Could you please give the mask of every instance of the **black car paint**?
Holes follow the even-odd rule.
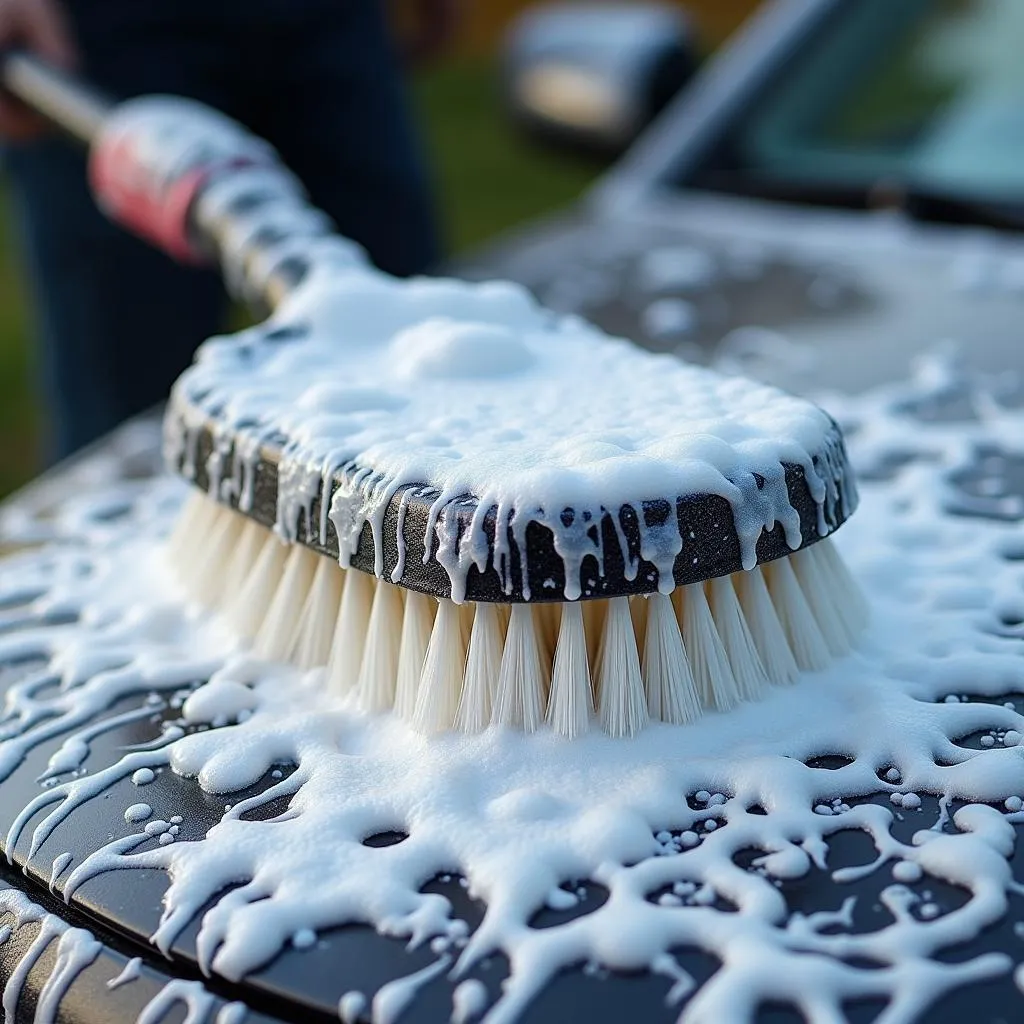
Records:
[[[839,0],[793,0],[769,8],[678,102],[646,139],[575,209],[494,244],[458,266],[468,277],[510,277],[534,289],[539,296],[649,346],[706,360],[736,355],[737,331],[765,330],[788,336],[799,346],[795,360],[775,359],[766,346],[748,368],[800,390],[859,389],[901,375],[908,362],[939,338],[955,336],[967,343],[969,361],[987,370],[1019,369],[1024,361],[1017,338],[1024,297],[999,277],[999,268],[1024,257],[1024,242],[1015,235],[917,223],[900,214],[832,211],[731,197],[673,192],[664,186],[667,169],[693,157],[728,112],[736,107]],[[35,901],[72,923],[90,928],[105,945],[100,957],[75,980],[62,1004],[64,1018],[76,1021],[130,1020],[172,978],[198,979],[194,926],[182,935],[167,961],[149,944],[167,879],[155,872],[113,872],[90,881],[66,906],[48,887],[53,856],[67,849],[85,855],[124,826],[116,787],[85,810],[72,814],[31,858],[23,845],[8,851],[15,864],[0,871],[0,884],[24,889]],[[400,940],[382,938],[366,927],[351,926],[324,933],[313,951],[288,951],[259,973],[237,984],[210,977],[202,981],[221,1000],[241,999],[252,1009],[248,1020],[338,1020],[337,993],[347,986],[364,990],[422,967],[428,951],[408,951]],[[597,977],[577,969],[560,977],[531,1009],[532,1021],[675,1019],[680,1009],[664,1006],[669,981],[649,975]],[[652,250],[672,248],[704,252],[716,269],[705,282],[648,293],[636,283],[640,266]],[[952,994],[928,1018],[935,1021],[1001,1020],[1015,995],[1011,977]],[[193,828],[216,821],[223,799],[204,796],[197,784],[164,771],[150,786],[146,797],[159,814],[187,807]],[[0,788],[0,822],[8,823],[38,790],[36,779],[59,740],[37,750]],[[677,338],[643,331],[642,315],[653,301],[668,298],[692,304],[694,328]],[[827,873],[817,871],[785,886],[792,909],[839,905]],[[121,726],[96,745],[86,767],[102,766],[119,757],[124,745],[149,740],[157,722]],[[403,1021],[445,1019],[451,1007],[451,982],[442,978],[429,984]],[[32,1020],[36,997],[54,960],[51,948],[30,974],[16,1020]],[[451,899],[459,915],[474,923],[481,915],[455,877],[426,883]],[[966,956],[1014,944],[1006,920],[961,952]],[[2,948],[2,974],[8,977],[32,937],[32,925]],[[836,835],[831,865],[861,862],[856,836]],[[110,991],[106,985],[134,955],[145,961],[140,980]],[[680,951],[680,962],[700,980],[715,966],[703,953]],[[506,969],[498,959],[480,967],[478,976],[495,992]],[[764,1007],[758,1024],[781,1024],[796,1018],[786,1007]],[[881,1006],[866,1001],[848,1007],[851,1021],[873,1020]],[[156,444],[136,454],[136,473],[156,471]],[[872,875],[854,887],[870,908],[882,882]],[[10,685],[17,667],[0,669],[0,685]],[[58,489],[64,469],[48,479]],[[935,817],[938,809],[926,804],[924,817]]]

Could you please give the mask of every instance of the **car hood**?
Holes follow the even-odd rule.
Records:
[[[6,597],[0,677],[11,711],[0,746],[7,767],[0,788],[3,851],[28,878],[10,875],[7,908],[61,936],[62,959],[52,973],[68,992],[33,970],[25,989],[49,989],[68,1020],[153,1019],[173,1001],[202,1000],[211,1018],[239,1020],[226,999],[247,1000],[250,1020],[307,1019],[365,1019],[348,994],[416,992],[403,1021],[433,1021],[449,1017],[459,978],[429,973],[439,961],[432,946],[346,922],[323,928],[312,947],[298,940],[244,980],[199,979],[215,909],[204,903],[162,958],[147,940],[159,926],[169,877],[130,856],[165,847],[201,851],[233,806],[256,799],[250,820],[271,835],[288,821],[288,799],[259,800],[287,783],[296,766],[285,760],[245,790],[219,794],[171,768],[169,746],[208,727],[180,719],[182,703],[211,677],[213,666],[196,663],[190,648],[88,715],[89,688],[116,683],[124,653],[111,645],[90,675],[63,681],[49,645],[82,611],[61,598],[62,583],[99,567],[123,544],[152,544],[154,561],[141,563],[139,611],[151,610],[158,635],[187,617],[164,569],[152,568],[185,486],[159,475],[159,429],[149,418],[129,426],[0,507],[0,542],[20,548],[31,586]],[[797,926],[759,930],[793,940],[792,965],[808,962],[806,920],[855,934],[816,936],[821,948],[869,933],[952,934],[958,963],[941,965],[949,973],[981,964],[972,986],[943,993],[929,1020],[1001,1019],[1018,998],[1011,972],[1016,922],[1000,903],[1024,857],[999,809],[1019,815],[1020,795],[979,807],[956,798],[966,764],[1000,764],[989,792],[1019,794],[1020,659],[1015,647],[1021,635],[1018,524],[1024,514],[1019,408],[984,417],[979,402],[994,396],[968,373],[922,377],[875,399],[839,399],[831,407],[847,428],[865,487],[865,509],[888,509],[885,530],[850,527],[868,583],[888,558],[906,558],[905,588],[890,594],[877,584],[880,628],[901,599],[935,603],[919,659],[892,665],[891,687],[917,721],[935,721],[936,762],[916,776],[900,719],[880,717],[877,729],[908,757],[904,775],[880,753],[863,777],[839,741],[790,766],[831,798],[814,806],[812,821],[832,822],[803,873],[777,879],[778,917]],[[555,305],[584,312],[650,345],[706,360],[731,361],[816,389],[832,384],[855,390],[904,366],[945,334],[969,342],[966,358],[992,370],[1017,365],[1012,329],[1018,303],[1009,271],[1020,258],[1013,239],[927,229],[892,219],[821,220],[792,211],[733,206],[732,220],[698,202],[602,218],[582,209],[482,253],[473,274],[517,276]],[[557,977],[530,1007],[531,1019],[676,1019],[681,1009],[667,1000],[671,979],[653,974],[600,974],[582,964]],[[955,854],[924,878],[921,906],[940,921],[966,921],[956,933],[918,924],[906,887],[893,886],[893,859],[912,858],[928,831]],[[453,917],[479,929],[485,908],[456,873],[424,880],[423,894],[444,899]],[[19,930],[5,949],[0,981],[20,985],[44,947]],[[501,953],[481,963],[473,980],[497,1000],[509,969]],[[706,953],[686,949],[677,962],[697,987],[719,966]],[[594,887],[584,888],[573,917],[600,912]],[[869,701],[849,699],[841,708],[849,720],[876,712]],[[957,886],[942,872],[950,862],[972,867],[967,884]],[[69,878],[87,861],[105,869],[72,890]],[[98,634],[117,624],[85,608],[82,622]],[[915,979],[862,958],[867,976]],[[226,749],[244,724],[211,724]],[[530,930],[567,923],[546,907]],[[739,801],[733,831],[748,821],[748,804]],[[969,664],[943,630],[969,644]],[[873,1017],[878,1007],[868,1001],[850,1019]],[[998,848],[972,838],[973,830],[994,836]],[[902,694],[909,672],[921,692]],[[230,906],[232,888],[210,896]],[[698,908],[720,919],[729,907]],[[967,565],[982,578],[965,584]],[[878,849],[864,835],[872,821]]]
[[[1024,237],[982,229],[918,223],[897,212],[827,211],[792,205],[697,194],[660,196],[628,210],[603,209],[589,203],[505,237],[455,264],[455,272],[473,278],[509,278],[528,286],[542,302],[560,311],[577,313],[652,350],[677,352],[684,359],[716,363],[801,392],[837,389],[855,392],[904,376],[917,357],[938,347],[957,348],[973,368],[988,371],[1024,368],[1018,325],[1024,305]]]

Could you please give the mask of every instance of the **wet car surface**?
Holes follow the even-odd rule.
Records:
[[[519,279],[554,309],[581,314],[652,349],[742,370],[805,393],[854,392],[905,377],[909,363],[946,337],[961,341],[963,374],[894,397],[910,433],[905,451],[883,451],[859,464],[866,485],[885,483],[929,461],[929,432],[969,423],[975,440],[966,459],[943,469],[947,515],[1016,524],[1024,519],[1024,475],[1020,455],[984,431],[984,395],[1018,407],[1010,371],[1024,370],[1018,330],[1024,306],[1024,238],[980,224],[924,223],[903,209],[852,210],[687,189],[669,192],[654,174],[637,184],[638,166],[627,161],[584,206],[494,245],[459,267],[467,276]],[[321,932],[312,947],[288,949],[264,969],[238,983],[201,976],[194,923],[179,936],[167,961],[151,945],[167,880],[159,871],[112,871],[89,880],[64,905],[62,855],[73,850],[76,861],[127,832],[124,805],[145,800],[155,827],[137,848],[160,844],[162,835],[199,840],[231,805],[286,779],[294,766],[283,763],[252,789],[223,798],[205,794],[195,782],[163,769],[142,786],[125,777],[74,810],[36,844],[31,835],[45,813],[23,822],[1,881],[69,925],[89,929],[101,943],[78,971],[60,975],[60,925],[27,921],[1,948],[8,980],[40,957],[23,980],[14,1020],[31,1019],[40,1000],[54,999],[54,975],[68,980],[58,1000],[68,1020],[111,1020],[193,1005],[225,1024],[246,1010],[245,1020],[337,1020],[341,993],[358,990],[372,996],[389,982],[436,963],[438,953],[357,925]],[[132,491],[161,470],[159,430],[155,419],[137,423],[4,504],[0,541],[12,548],[35,543],[73,544],[52,519],[68,497],[99,499],[91,515],[114,529],[139,525]],[[46,766],[64,749],[65,731],[28,746],[0,784],[0,833],[46,788],[103,770],[130,751],[145,752],[174,729],[187,730],[179,711],[191,685],[178,683],[110,705],[100,716],[84,757],[60,772]],[[614,975],[582,965],[556,979],[531,1007],[530,1019],[677,1019],[690,992],[668,999],[673,982],[658,975]],[[862,831],[837,829],[829,844],[827,864],[781,886],[790,913],[810,915],[858,897],[849,932],[869,933],[887,925],[896,912],[882,896],[892,879],[884,865],[853,883],[837,884],[831,871],[871,863],[875,854]],[[929,1011],[928,1020],[1010,1020],[1021,999],[1011,973],[951,992]],[[767,56],[829,16],[834,3],[791,3],[758,28]],[[0,687],[44,700],[59,684],[43,652],[0,664]],[[919,829],[950,830],[957,804],[925,795],[919,806],[893,812],[892,835],[904,843]],[[8,593],[0,610],[0,634],[60,620],[39,594]],[[451,1010],[453,981],[439,972],[400,1018],[408,1022],[446,1019]],[[424,889],[448,898],[454,915],[475,929],[484,914],[456,874],[426,880]],[[1009,914],[951,955],[958,960],[1015,948],[1020,936]],[[966,900],[963,890],[927,878],[908,913],[947,914]],[[484,959],[472,971],[494,999],[509,968],[502,956]],[[698,985],[715,973],[715,959],[697,950],[678,950],[677,959]],[[893,809],[893,780],[879,773],[879,790],[830,809],[837,815],[865,803]],[[1019,636],[1023,618],[1009,609],[991,609],[983,627],[1001,636]],[[580,878],[578,902],[568,916],[587,914],[606,898],[600,885]],[[884,1007],[881,1000],[863,999],[844,1007],[850,1021],[873,1021]],[[963,748],[980,750],[1006,741],[993,727],[958,738]],[[0,756],[17,747],[21,724],[13,712],[0,725]],[[756,1019],[764,1024],[800,1019],[791,1006],[765,1005]],[[1024,710],[1024,693],[1006,692],[969,699]],[[841,771],[844,758],[827,751],[806,766],[820,772]],[[708,89],[667,117],[697,120]],[[540,928],[565,922],[568,913],[543,909],[530,926]],[[143,959],[131,984],[109,985],[135,956]],[[404,837],[392,832],[367,837],[366,845],[386,848]],[[287,810],[287,800],[263,805],[253,813],[269,818]],[[715,812],[693,794],[684,794],[695,814],[713,817]],[[1008,861],[1015,877],[1021,877],[1019,843]],[[1022,550],[1008,546],[1005,561],[1019,563]],[[686,902],[691,892],[649,894]],[[669,835],[667,853],[682,851],[678,836]],[[741,866],[757,871],[755,850]],[[634,160],[650,163],[651,143]]]

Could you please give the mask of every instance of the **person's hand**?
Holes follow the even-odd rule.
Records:
[[[403,54],[408,63],[414,67],[435,57],[451,42],[459,23],[462,5],[461,0],[404,0],[401,22],[403,29]]]
[[[24,49],[61,68],[72,68],[76,63],[77,51],[62,9],[57,0],[0,0],[0,49]],[[10,140],[26,140],[45,130],[43,122],[12,97],[0,91],[0,137]]]

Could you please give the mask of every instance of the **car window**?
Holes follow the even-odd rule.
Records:
[[[1003,202],[1024,196],[1024,2],[1013,0],[858,0],[841,5],[779,70],[770,86],[729,126],[719,142],[682,185],[752,193],[808,189],[866,201],[878,185],[891,184]]]

